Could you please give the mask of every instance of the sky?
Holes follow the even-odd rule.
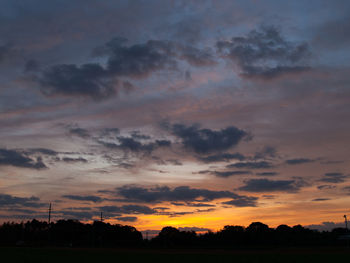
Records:
[[[201,231],[222,229],[226,225],[247,225],[258,220],[274,228],[281,224],[311,226],[320,230],[343,225],[343,216],[350,213],[350,147],[350,1],[282,1],[278,0],[210,1],[160,1],[34,0],[30,1],[0,0],[0,222],[36,219],[47,220],[48,205],[52,203],[52,220],[75,219],[87,222],[99,219],[101,211],[105,222],[133,225],[139,230],[151,232],[169,226]]]

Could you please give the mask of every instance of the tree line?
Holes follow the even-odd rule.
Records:
[[[157,236],[149,240],[143,238],[142,233],[134,227],[117,224],[113,224],[96,221],[91,224],[87,223],[83,223],[76,220],[59,220],[50,224],[33,219],[34,220],[20,223],[11,222],[3,223],[0,227],[0,246],[55,246],[78,247],[144,247],[167,248],[187,248],[191,247],[204,248],[231,248],[279,246],[332,246],[343,245],[347,242],[346,238],[350,233],[346,228],[336,228],[331,231],[321,231],[313,230],[297,225],[292,227],[285,225],[281,225],[276,228],[271,228],[267,225],[260,222],[253,222],[247,227],[228,225],[221,230],[216,232],[209,231],[203,234],[198,234],[193,231],[181,231],[173,227],[164,227]]]

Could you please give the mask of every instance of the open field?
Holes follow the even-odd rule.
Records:
[[[238,263],[242,262],[249,263],[262,263],[267,262],[271,263],[278,262],[289,263],[293,262],[298,263],[309,262],[350,262],[350,249],[340,248],[326,248],[279,249],[257,250],[202,250],[204,249],[178,250],[128,249],[85,249],[53,248],[0,248],[2,262],[10,263],[15,262],[27,263],[28,262],[42,263],[50,262],[59,263],[82,262],[86,263],[93,262],[173,262],[181,263],[192,262],[233,262]]]

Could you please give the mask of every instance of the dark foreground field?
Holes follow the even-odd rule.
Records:
[[[175,262],[180,263],[193,262],[213,262],[217,263],[224,262],[233,262],[238,263],[243,262],[247,263],[254,262],[267,263],[280,262],[286,263],[293,262],[299,263],[308,262],[306,263],[315,262],[350,262],[350,250],[337,248],[322,248],[285,249],[251,250],[205,250],[201,249],[181,250],[156,250],[136,249],[132,250],[122,249],[79,249],[57,248],[0,248],[1,261],[6,263],[19,262],[23,263],[30,262],[38,263],[43,262],[67,263],[74,262],[82,262],[86,263],[93,262],[106,262],[110,263],[115,262]]]

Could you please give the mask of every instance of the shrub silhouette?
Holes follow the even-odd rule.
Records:
[[[134,247],[145,246],[169,248],[175,247],[182,248],[198,247],[229,248],[279,246],[326,246],[345,245],[347,241],[345,239],[346,235],[349,235],[349,231],[344,228],[336,228],[329,232],[327,231],[320,232],[315,230],[311,230],[299,225],[291,227],[283,224],[274,229],[260,222],[253,222],[246,228],[241,226],[227,225],[221,230],[217,232],[209,232],[198,235],[193,231],[182,231],[170,226],[165,227],[160,231],[158,235],[149,241],[143,240],[141,233],[131,226],[115,225],[98,221],[88,224],[83,223],[76,220],[59,220],[55,223],[40,222],[34,219],[32,221],[17,223],[11,222],[3,223],[0,227],[0,246],[57,246],[80,247]]]

